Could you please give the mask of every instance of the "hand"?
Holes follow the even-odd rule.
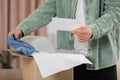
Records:
[[[16,28],[17,29],[14,29],[8,33],[8,37],[12,34],[14,34],[15,38],[20,39],[22,36],[22,31],[20,29]]]
[[[83,27],[85,26],[81,27],[71,31],[73,34],[77,36],[79,42],[85,42],[89,40],[91,38],[92,34],[92,29],[89,27]]]

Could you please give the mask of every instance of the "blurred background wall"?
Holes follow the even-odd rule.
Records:
[[[1,35],[0,42],[0,50],[5,49],[9,48],[8,47],[7,43],[6,42],[8,32],[15,28],[15,26],[16,28],[18,24],[25,18],[33,11],[42,3],[45,1],[43,0],[0,0],[0,37]],[[35,31],[37,32],[32,33],[32,35],[46,35],[45,30],[45,28],[43,28],[41,32],[41,30]]]
[[[4,50],[9,48],[9,46],[7,44],[6,39],[7,41],[7,36],[8,32],[17,27],[18,24],[25,18],[33,11],[45,1],[43,0],[0,0],[0,50]],[[18,57],[12,60],[12,67],[15,69],[0,69],[0,80],[22,80],[21,75],[21,67],[22,67],[21,63],[21,59],[22,58]],[[47,36],[46,30],[45,26],[44,28],[42,28],[30,34],[32,35],[36,35]]]

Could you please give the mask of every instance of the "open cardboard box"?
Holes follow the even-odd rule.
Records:
[[[32,57],[28,57],[23,55],[22,53],[10,50],[8,51],[14,56],[21,56],[22,58],[22,79],[25,80],[73,80],[72,69],[60,72],[53,75],[45,78],[43,79],[39,71],[36,63]]]

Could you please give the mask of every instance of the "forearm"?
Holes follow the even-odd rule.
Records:
[[[120,8],[119,4],[120,6],[120,1],[119,0],[113,1],[105,0],[105,10],[104,15],[103,15],[97,20],[96,20],[93,24],[89,25],[92,29],[93,33],[93,39],[98,39],[103,36],[106,35],[107,35],[114,30],[118,29],[119,27],[115,25],[119,25],[120,21],[119,16],[120,18]]]
[[[53,16],[55,16],[56,8],[55,4],[56,2],[55,1],[57,0],[46,0],[44,4],[43,4],[38,8],[24,20],[18,25],[18,28],[21,29],[24,34],[24,36],[31,33],[33,31],[34,31],[39,28],[47,24],[51,21]]]

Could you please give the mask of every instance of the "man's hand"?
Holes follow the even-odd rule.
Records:
[[[15,37],[19,39],[22,37],[22,31],[20,29],[16,28],[17,29],[14,29],[8,33],[8,37],[12,34],[14,34]]]
[[[89,40],[91,38],[92,34],[92,29],[89,27],[83,27],[85,26],[81,27],[71,31],[73,34],[77,36],[79,42],[85,42]]]

